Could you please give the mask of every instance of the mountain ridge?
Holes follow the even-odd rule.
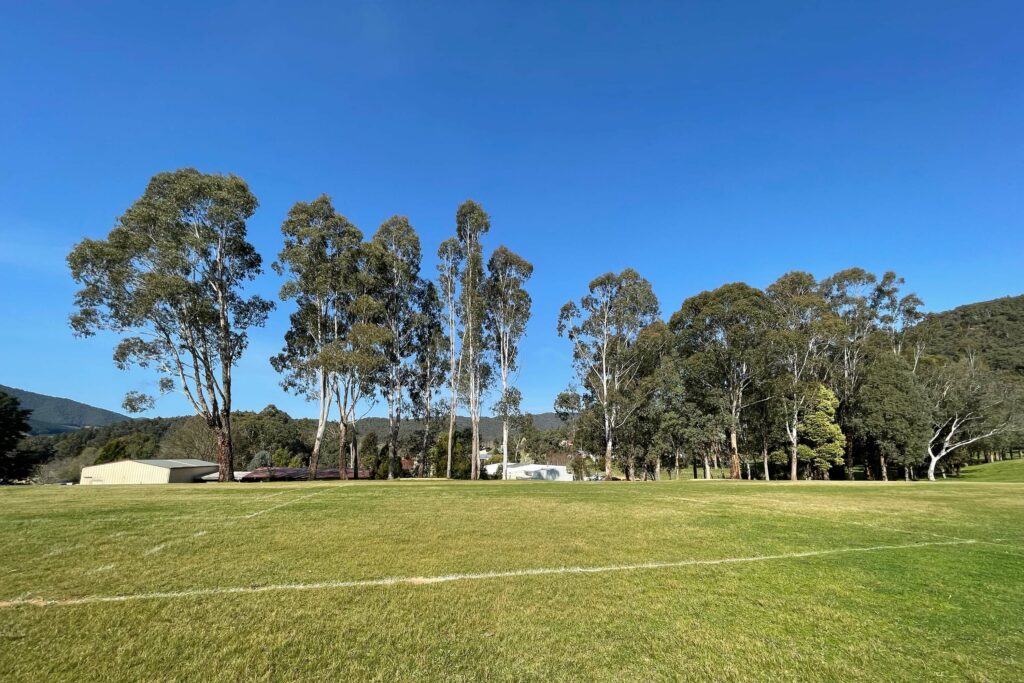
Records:
[[[926,340],[924,353],[954,358],[961,358],[968,354],[973,354],[985,362],[990,369],[1010,374],[1019,380],[1024,380],[1024,294],[962,305],[945,311],[928,314],[914,329]]]
[[[118,413],[66,398],[47,395],[7,386],[0,384],[0,391],[9,394],[18,400],[22,408],[33,411],[29,419],[32,435],[56,434],[91,427],[100,427],[134,419]]]

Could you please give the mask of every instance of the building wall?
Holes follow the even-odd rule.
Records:
[[[201,476],[219,471],[217,466],[206,466],[171,468],[165,468],[134,461],[121,461],[119,462],[90,466],[82,469],[80,480],[80,484],[87,485],[112,484],[146,484],[193,483]]]
[[[170,470],[168,469],[140,463],[133,461],[122,461],[86,467],[82,469],[80,483],[84,485],[91,484],[149,484],[168,483]]]

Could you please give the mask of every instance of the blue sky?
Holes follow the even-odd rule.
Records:
[[[408,215],[422,237],[426,273],[434,274],[436,246],[453,231],[455,207],[468,196],[480,201],[493,217],[487,248],[505,244],[534,262],[533,309],[519,380],[528,411],[545,411],[570,378],[570,348],[554,333],[558,308],[600,273],[632,266],[652,281],[667,316],[692,294],[738,279],[763,287],[787,270],[806,269],[821,277],[851,265],[900,272],[931,310],[1023,292],[1024,216],[1024,4],[932,2],[407,3],[5,3],[0,9],[0,230],[0,383],[117,409],[126,390],[153,390],[155,377],[113,368],[110,337],[75,340],[66,324],[74,289],[63,258],[78,239],[103,236],[156,172],[187,166],[244,176],[262,203],[249,232],[268,265],[279,250],[281,221],[291,203],[326,193],[367,235],[394,212]],[[313,407],[283,393],[267,358],[279,350],[288,312],[286,304],[257,332],[235,375],[235,405],[246,410],[273,403],[296,415],[313,415]],[[184,400],[164,396],[152,414],[184,414]],[[252,289],[275,297],[281,281],[269,271]]]

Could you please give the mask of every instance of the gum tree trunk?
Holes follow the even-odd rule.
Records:
[[[738,452],[737,431],[734,425],[730,430],[730,478],[736,480],[742,479],[741,463]]]
[[[319,411],[317,428],[309,464],[309,479],[316,479],[319,462],[319,458],[324,436],[326,430],[331,402],[331,395],[328,390],[326,373],[321,369],[319,373]],[[339,456],[339,466],[343,469],[342,460]]]
[[[610,419],[606,412],[604,419],[605,423],[606,446],[604,459],[605,471],[605,475],[606,479],[610,479],[612,475],[613,436]]]
[[[230,430],[230,419],[225,423],[222,415],[221,422],[216,434],[217,442],[218,481],[223,482],[230,482],[234,481],[233,446]]]
[[[798,467],[797,444],[795,441],[790,445],[790,481],[798,481]]]
[[[509,461],[508,456],[508,420],[505,418],[502,425],[503,430],[502,439],[502,479],[507,480],[508,478],[508,465]]]
[[[339,449],[338,453],[339,471],[339,475],[340,479],[344,480],[348,479],[348,471],[346,453],[345,454],[346,446],[347,426],[343,420],[339,420]]]

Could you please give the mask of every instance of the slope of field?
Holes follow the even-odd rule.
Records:
[[[1024,459],[1016,459],[972,466],[963,469],[961,475],[962,479],[979,482],[1007,482],[1024,483]]]
[[[748,482],[572,483],[426,481],[140,487],[12,487],[0,492],[0,671],[11,681],[167,680],[604,680],[1019,680],[1024,659],[1024,485],[951,482],[936,484],[800,484]]]

